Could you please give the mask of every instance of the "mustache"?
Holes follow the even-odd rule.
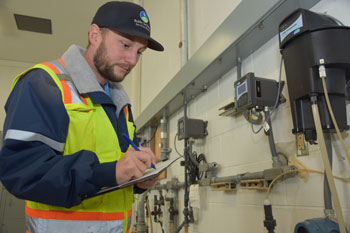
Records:
[[[123,63],[114,63],[113,66],[119,66],[125,69],[129,72],[132,70],[133,66],[129,64]]]

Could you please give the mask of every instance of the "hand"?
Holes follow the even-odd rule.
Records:
[[[129,181],[129,180],[134,179],[141,177],[146,169],[151,167],[151,163],[155,164],[158,160],[157,158],[149,148],[141,147],[139,148],[142,151],[137,151],[132,148],[129,149],[126,153],[116,164],[116,181],[119,185]]]
[[[156,178],[142,182],[137,184],[137,188],[138,187],[142,189],[147,189],[151,187],[158,181],[158,177],[156,177]]]

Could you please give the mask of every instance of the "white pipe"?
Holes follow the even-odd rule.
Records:
[[[181,58],[181,67],[182,67],[187,63],[188,59],[188,1],[186,0],[182,0],[181,18],[182,32],[182,36],[181,43],[182,41]]]

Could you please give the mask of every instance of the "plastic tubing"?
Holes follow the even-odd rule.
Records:
[[[319,144],[321,152],[321,155],[326,173],[327,179],[330,189],[334,204],[340,231],[340,233],[346,233],[346,230],[343,216],[339,199],[335,185],[333,175],[331,169],[330,163],[328,158],[325,140],[323,134],[322,127],[317,104],[317,100],[315,96],[314,95],[311,99],[312,106],[312,110],[314,121],[316,127],[317,137]]]
[[[326,85],[325,80],[325,76],[321,76],[323,89],[324,91],[325,99],[327,104],[328,110],[337,133],[337,137],[338,136],[342,146],[346,154],[349,166],[350,168],[350,156],[348,151],[346,147],[342,136],[339,129],[337,122],[333,113],[333,111],[330,102]]]

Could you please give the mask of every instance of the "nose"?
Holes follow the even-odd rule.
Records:
[[[127,56],[126,59],[127,63],[130,65],[135,66],[137,63],[139,59],[139,53],[136,51],[130,51]]]

